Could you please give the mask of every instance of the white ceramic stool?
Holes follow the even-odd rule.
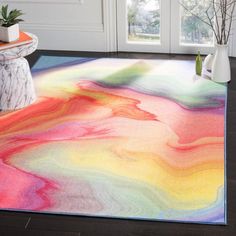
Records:
[[[30,69],[28,62],[24,57],[32,53],[37,49],[38,43],[38,38],[32,34],[28,33],[33,39],[32,43],[16,47],[0,51],[0,110],[5,111],[14,110],[18,109],[23,108],[31,104],[36,100],[36,96]]]

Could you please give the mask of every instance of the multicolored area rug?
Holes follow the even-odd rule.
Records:
[[[22,110],[0,116],[0,209],[14,210],[120,218],[220,224],[226,224],[226,201],[224,132],[227,87],[205,79],[193,80],[194,62],[180,61],[77,58],[41,57],[33,69],[35,84],[39,98],[36,103]]]

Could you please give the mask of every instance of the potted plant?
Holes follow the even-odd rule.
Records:
[[[24,20],[18,18],[24,14],[19,10],[15,9],[8,12],[8,5],[5,6],[2,6],[1,10],[0,8],[0,41],[7,42],[11,42],[15,41],[19,39],[19,22],[23,21]]]
[[[194,11],[196,7],[191,7],[191,9],[186,5],[185,5],[183,0],[180,0],[180,3],[184,9],[190,13],[198,19],[208,25],[212,30],[214,34],[216,43],[215,47],[217,52],[215,53],[212,65],[212,80],[216,82],[227,82],[231,80],[230,64],[228,54],[228,44],[231,32],[232,27],[232,23],[234,19],[236,0],[209,0],[209,4],[206,10],[202,11],[198,14]]]

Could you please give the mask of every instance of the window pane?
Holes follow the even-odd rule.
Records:
[[[200,20],[183,7],[181,5],[181,33],[180,40],[181,44],[192,44],[209,45],[213,45],[214,41],[213,33],[210,27],[206,24]],[[189,9],[196,15],[207,21],[206,16],[206,10],[209,9],[208,12],[209,13],[211,17],[213,13],[211,8],[209,8],[211,0],[181,0],[182,4],[188,9]]]
[[[139,42],[150,42],[159,43],[160,41],[160,0],[127,0],[128,18],[128,41]]]

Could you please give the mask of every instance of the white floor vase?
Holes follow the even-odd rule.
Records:
[[[223,83],[228,82],[231,80],[231,76],[230,63],[228,53],[228,46],[226,45],[221,45],[217,44],[216,47],[216,52],[215,57],[213,61],[212,70],[212,80],[219,83]]]

